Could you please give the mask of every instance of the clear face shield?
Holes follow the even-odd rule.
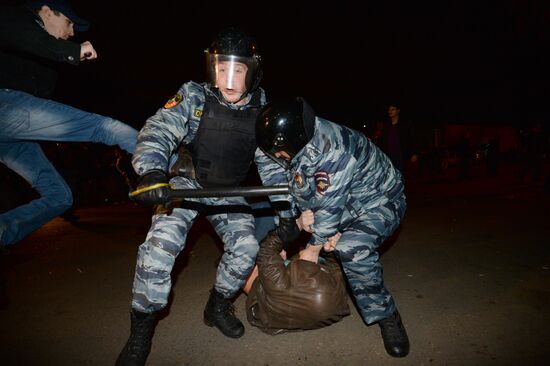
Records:
[[[213,87],[221,89],[228,89],[235,90],[244,94],[251,90],[256,79],[259,67],[259,56],[247,57],[228,55],[214,54],[210,53],[206,49],[207,78]]]

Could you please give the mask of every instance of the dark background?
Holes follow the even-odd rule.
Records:
[[[547,49],[550,39],[550,3],[542,0],[467,1],[428,3],[416,1],[332,2],[328,5],[273,2],[225,2],[159,1],[144,4],[126,1],[72,1],[77,12],[93,23],[89,31],[76,37],[77,41],[90,40],[97,50],[99,58],[76,67],[66,66],[58,87],[58,98],[72,105],[118,118],[138,128],[188,80],[201,82],[205,80],[203,51],[221,28],[231,25],[241,27],[255,37],[264,61],[265,76],[262,84],[270,98],[291,94],[304,96],[322,117],[354,127],[385,117],[388,102],[396,101],[402,105],[402,113],[416,122],[418,127],[448,123],[506,124],[520,127],[538,122],[547,123],[550,113],[546,107],[549,94]]]
[[[370,133],[378,120],[385,119],[388,103],[396,102],[401,105],[402,118],[413,120],[420,146],[433,143],[437,131],[443,131],[445,125],[494,126],[512,126],[520,135],[533,124],[542,123],[549,133],[550,110],[547,106],[550,94],[548,66],[550,62],[550,2],[542,0],[461,1],[423,2],[419,1],[335,2],[325,5],[318,2],[231,2],[161,1],[142,3],[127,1],[94,1],[72,0],[73,6],[80,16],[92,22],[90,30],[75,37],[76,42],[91,41],[98,53],[98,59],[75,66],[62,64],[55,99],[84,110],[114,117],[138,129],[187,81],[205,82],[205,50],[220,30],[228,26],[240,27],[256,38],[263,59],[264,77],[262,84],[269,99],[290,95],[302,95],[313,106],[319,116]],[[73,189],[76,205],[118,201],[127,198],[127,188],[114,166],[113,150],[100,144],[44,142],[42,148]],[[20,194],[25,185],[20,177],[0,166],[0,173],[12,179],[1,190],[18,194],[6,194],[1,209],[10,208],[37,195],[33,190],[26,188],[27,196]]]

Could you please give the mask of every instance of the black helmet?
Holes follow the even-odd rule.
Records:
[[[281,151],[286,151],[292,158],[313,138],[315,115],[313,110],[302,97],[295,97],[293,98],[271,102],[265,105],[262,109],[256,120],[256,140],[260,149],[273,158],[275,153]]]
[[[225,61],[236,62],[245,64],[248,68],[246,78],[246,88],[248,93],[252,92],[258,87],[262,77],[261,62],[261,57],[257,52],[257,47],[255,41],[247,34],[243,31],[234,27],[230,27],[219,32],[216,38],[205,52],[206,56],[208,80],[214,87],[219,87],[217,84],[217,67],[218,62]]]

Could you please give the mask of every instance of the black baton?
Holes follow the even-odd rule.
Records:
[[[234,196],[251,197],[275,195],[289,194],[289,186],[248,186],[250,187],[214,188],[192,189],[171,189],[169,195],[168,200],[173,200],[189,198],[222,197],[236,197]]]

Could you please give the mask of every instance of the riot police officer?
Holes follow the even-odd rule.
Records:
[[[409,351],[409,341],[393,298],[384,285],[377,249],[397,228],[404,214],[406,207],[402,175],[392,164],[389,158],[361,133],[315,116],[313,109],[300,97],[267,104],[259,114],[256,125],[256,138],[260,149],[255,156],[261,178],[266,185],[288,183],[295,204],[300,211],[310,210],[314,211],[314,222],[308,231],[312,233],[309,245],[324,246],[325,251],[334,251],[341,263],[363,319],[368,324],[379,323],[386,350],[393,357],[405,357]]]
[[[134,196],[139,203],[153,204],[167,197],[169,186],[178,189],[196,189],[212,187],[235,187],[241,184],[251,165],[257,147],[254,134],[255,122],[260,107],[265,104],[265,92],[259,85],[262,75],[261,58],[254,40],[247,33],[235,28],[229,28],[221,31],[205,52],[208,81],[204,83],[188,82],[154,115],[148,119],[139,134],[132,165],[140,176]],[[170,274],[177,256],[184,248],[187,234],[198,214],[197,210],[189,208],[174,208],[171,213],[159,212],[153,216],[151,227],[145,241],[139,248],[133,287],[130,338],[118,358],[117,365],[143,365],[150,351],[153,329],[158,312],[166,306],[171,286]],[[244,326],[235,315],[231,300],[242,286],[254,265],[259,245],[254,234],[254,217],[249,213],[215,213],[207,217],[224,243],[225,251],[218,266],[216,279],[204,312],[204,323],[217,327],[225,336],[237,338],[244,334]],[[168,174],[176,152],[183,144],[191,157],[182,175],[169,179]],[[247,205],[243,197],[195,199],[196,203],[207,205]]]

